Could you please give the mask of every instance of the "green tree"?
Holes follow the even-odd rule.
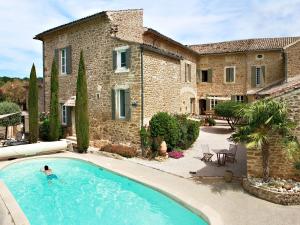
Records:
[[[51,69],[51,84],[50,103],[50,109],[49,122],[50,132],[49,136],[51,141],[57,141],[59,138],[60,129],[59,112],[59,108],[58,93],[59,89],[58,76],[58,72],[57,63],[55,59],[53,59],[53,61]]]
[[[38,88],[36,74],[35,66],[33,63],[30,75],[29,86],[28,102],[29,120],[29,142],[32,143],[36,143],[38,140],[38,135],[39,127],[38,120],[39,122],[38,107]]]
[[[234,130],[236,125],[237,125],[241,118],[240,111],[244,106],[244,104],[239,102],[231,101],[222,101],[224,102],[220,102],[215,106],[214,110],[216,115],[222,117],[224,117],[231,128],[233,130]]]
[[[9,126],[13,126],[17,125],[21,123],[21,112],[20,108],[16,103],[4,101],[5,102],[0,102],[0,115],[11,114],[13,115],[11,115],[0,119],[0,126],[4,127],[6,128],[5,137],[7,140],[7,131]]]
[[[77,144],[78,152],[83,153],[81,152],[86,152],[89,146],[89,125],[88,104],[88,100],[87,85],[85,67],[83,54],[82,50],[80,54],[80,59],[78,73],[77,82],[76,97],[75,116],[76,132]]]
[[[247,107],[244,107],[242,111],[243,117],[247,123],[239,128],[231,137],[232,140],[236,142],[246,143],[247,148],[257,149],[261,151],[262,155],[263,179],[266,183],[269,179],[269,168],[270,146],[270,138],[275,135],[281,138],[284,149],[289,150],[288,146],[300,146],[292,144],[297,140],[293,136],[293,129],[295,128],[295,124],[290,120],[288,116],[288,112],[286,106],[282,103],[274,100],[266,99],[264,100],[260,100],[248,105]]]

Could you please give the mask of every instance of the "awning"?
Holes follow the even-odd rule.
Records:
[[[207,99],[212,99],[222,101],[227,101],[232,99],[229,97],[214,96],[213,96],[208,96]]]
[[[75,107],[76,97],[77,96],[73,96],[67,100],[64,104],[64,106],[73,107]]]
[[[13,113],[0,115],[0,119],[2,119],[8,117],[12,115],[18,114],[21,112],[15,112],[17,113]]]

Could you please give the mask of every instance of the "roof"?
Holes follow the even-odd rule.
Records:
[[[189,47],[196,51],[200,54],[212,54],[233,53],[239,52],[256,51],[263,51],[268,50],[266,51],[275,50],[282,50],[284,47],[293,43],[300,39],[300,37],[278,37],[276,38],[265,38],[251,39],[239,40],[229,41],[214,43],[203,44],[193,45],[189,45]]]
[[[56,27],[50,29],[38,34],[33,39],[42,40],[42,37],[48,34],[64,29],[72,26],[75,25],[92,20],[99,17],[104,15],[106,16],[108,12],[116,12],[129,11],[142,10],[140,9],[128,9],[124,10],[116,10],[102,11],[92,15],[76,20],[73,21]]]
[[[275,95],[279,95],[290,91],[295,89],[299,89],[300,87],[300,75],[288,79],[287,82],[283,82],[280,84],[269,87],[259,91],[259,92],[256,93],[259,95],[270,95],[274,96]]]
[[[155,47],[151,45],[145,44],[141,44],[141,48],[152,52],[157,53],[161,55],[163,55],[167,57],[172,58],[176,60],[180,60],[184,58],[183,57],[177,54],[175,54],[171,52]]]
[[[145,27],[144,35],[147,35],[149,33],[159,37],[176,45],[182,47],[182,48],[191,52],[194,54],[198,55],[199,53],[191,48],[177,41],[176,41],[173,39],[164,35],[161,33],[151,28],[149,28]]]

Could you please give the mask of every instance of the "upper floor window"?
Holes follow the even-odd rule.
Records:
[[[256,67],[256,85],[260,85],[261,84],[261,80],[262,72],[261,67]]]
[[[71,74],[72,72],[72,61],[71,46],[67,46],[67,47],[59,49],[55,49],[54,56],[54,58],[57,63],[58,69],[60,73],[60,74],[64,75],[67,74]]]
[[[185,82],[191,82],[191,64],[186,63],[185,66]]]
[[[235,81],[235,67],[225,67],[225,83],[234,83]]]
[[[208,82],[208,70],[201,70],[201,82]]]
[[[256,54],[256,59],[259,60],[264,58],[264,55],[262,54],[258,54],[257,56]]]
[[[129,72],[130,64],[130,50],[129,46],[123,46],[116,48],[113,52],[113,68],[117,73],[120,72]]]
[[[61,74],[66,74],[66,57],[67,59],[66,53],[66,51],[67,53],[66,48],[62,48],[64,49],[61,49]]]

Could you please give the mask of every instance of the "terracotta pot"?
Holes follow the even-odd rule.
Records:
[[[230,170],[226,170],[224,174],[224,180],[229,183],[232,181],[233,176],[233,172]]]
[[[165,141],[163,141],[160,146],[159,154],[162,156],[166,156],[167,150],[167,145]]]

